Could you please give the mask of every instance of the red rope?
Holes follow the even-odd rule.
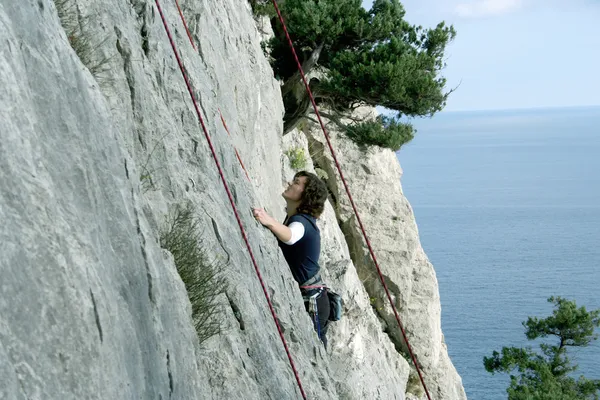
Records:
[[[193,48],[197,51],[196,45],[195,45],[184,16],[179,4],[178,0],[175,0],[176,5],[181,19],[186,31],[190,42]],[[248,181],[250,182],[249,175],[245,167],[237,149],[235,146],[233,146],[238,160],[246,176]],[[230,138],[231,137],[230,133],[220,109],[219,110],[220,116],[223,124]]]
[[[314,110],[322,129],[334,161],[348,196],[354,212],[374,263],[390,304],[394,312],[395,318],[405,341],[413,362],[417,370],[420,379],[428,399],[431,400],[431,398],[425,383],[420,369],[409,342],[397,311],[392,299],[386,283],[373,250],[358,212],[336,156],[327,131],[319,113],[318,108],[311,90],[308,84],[301,64],[296,53],[293,43],[288,31],[284,20],[276,0],[272,0],[274,6],[278,16],[297,65],[303,81],[309,95]]]
[[[244,171],[248,181],[250,182],[249,174],[248,173],[244,165],[237,149],[235,146],[233,146],[236,154],[236,156],[243,170]],[[219,110],[220,116],[223,126],[231,139],[231,135],[220,109]]]
[[[250,179],[247,171],[245,167],[239,154],[237,149],[235,148],[234,148],[237,158],[241,166],[244,171],[248,181],[250,182]]]
[[[270,311],[279,333],[279,335],[284,347],[303,399],[308,399],[302,386],[299,375],[294,363],[276,314],[267,291],[266,287],[250,245],[235,203],[217,156],[216,152],[197,103],[191,84],[185,71],[183,63],[180,57],[166,20],[159,2],[159,0],[155,0],[162,22],[170,42],[173,51],[184,79],[195,109],[199,121],[203,130],[221,179],[230,202],[242,236],[248,251],[269,307]]]
[[[175,0],[176,5],[180,16],[186,31],[187,35],[194,50],[197,50],[193,40],[192,37],[192,36],[189,30],[185,19],[179,4],[179,0]]]

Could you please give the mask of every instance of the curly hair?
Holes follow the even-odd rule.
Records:
[[[324,210],[325,203],[327,199],[328,195],[327,185],[315,174],[305,171],[300,171],[295,174],[294,179],[298,177],[306,177],[306,184],[300,200],[300,204],[297,208],[297,212],[311,215],[316,218],[320,217]]]

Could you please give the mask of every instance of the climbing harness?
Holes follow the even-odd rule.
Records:
[[[330,313],[327,320],[334,322],[338,321],[342,318],[343,302],[342,297],[338,294],[334,292],[326,285],[322,283],[320,275],[321,274],[317,274],[299,286],[301,290],[305,290],[322,289],[328,297],[330,308]],[[303,300],[307,301],[310,297],[303,296]]]
[[[361,219],[352,197],[349,189],[336,156],[328,134],[319,112],[318,108],[311,90],[309,86],[301,64],[296,53],[294,46],[278,4],[277,0],[272,0],[275,9],[283,29],[303,82],[305,86],[317,118],[323,131],[327,143],[352,207],[372,258],[375,265],[381,282],[393,311],[395,318],[400,329],[423,387],[428,399],[431,400],[431,398],[415,356],[410,345],[406,334],[386,283],[367,235]]]
[[[246,246],[264,294],[268,304],[269,308],[288,358],[289,362],[294,374],[297,384],[303,399],[308,399],[301,382],[300,378],[284,336],[265,284],[250,245],[244,228],[232,195],[226,180],[210,136],[203,119],[190,82],[172,36],[166,19],[160,4],[159,0],[155,0],[156,5],[171,46],[196,112],[200,124],[203,130],[220,177],[228,197],[236,219],[240,229],[241,234]]]

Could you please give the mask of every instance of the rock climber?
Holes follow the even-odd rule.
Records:
[[[313,321],[314,328],[323,344],[327,348],[326,332],[330,311],[330,305],[326,289],[319,274],[320,232],[315,220],[322,214],[328,194],[327,187],[315,174],[301,170],[294,177],[282,194],[287,204],[286,210],[287,215],[283,223],[278,222],[261,208],[253,208],[253,214],[255,219],[268,229],[277,237],[278,243],[295,279],[299,285],[306,309]]]

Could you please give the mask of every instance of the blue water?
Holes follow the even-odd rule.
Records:
[[[600,309],[600,107],[514,111],[442,113],[431,119],[416,121],[417,134],[415,139],[400,150],[398,156],[404,171],[402,182],[405,194],[413,206],[422,244],[436,270],[442,303],[442,327],[450,356],[461,377],[469,400],[498,400],[507,398],[506,389],[509,380],[506,375],[491,375],[483,369],[482,359],[503,346],[523,346],[528,344],[521,323],[529,316],[549,316],[553,307],[545,300],[552,295],[566,296],[589,309]],[[590,378],[600,379],[600,342],[596,341],[589,347],[573,351],[574,360],[580,364],[579,372]]]

